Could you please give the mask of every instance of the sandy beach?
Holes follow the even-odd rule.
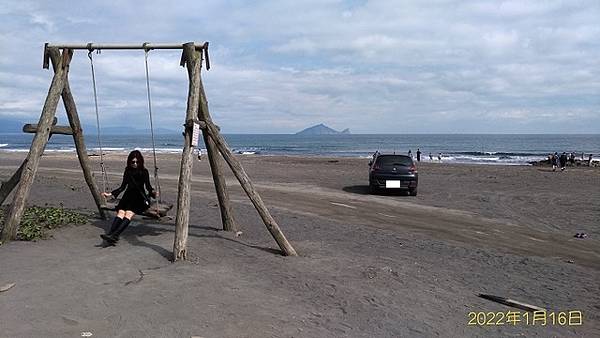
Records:
[[[0,246],[0,285],[16,282],[16,286],[0,295],[0,337],[71,337],[89,331],[96,337],[446,337],[596,337],[600,335],[600,168],[579,167],[556,173],[546,167],[423,163],[419,165],[419,194],[415,197],[394,193],[368,194],[368,160],[351,158],[299,157],[242,155],[240,160],[281,228],[300,256],[284,258],[232,174],[227,177],[235,215],[243,233],[240,237],[221,231],[220,217],[207,158],[194,162],[188,262],[170,263],[175,219],[156,221],[137,218],[116,247],[100,248],[100,237],[110,222],[91,218],[90,224],[55,230],[51,239],[37,242],[11,242]],[[74,154],[50,153],[44,156],[28,201],[30,205],[62,206],[91,214],[96,209]],[[583,325],[534,325],[525,323],[489,325],[469,325],[471,312],[526,312],[480,298],[479,293],[498,295],[542,307],[550,313],[582,311]],[[162,199],[175,203],[180,154],[159,154]],[[124,154],[110,154],[105,157],[110,190],[120,184],[125,158]],[[0,156],[0,180],[8,180],[27,154],[2,152]],[[589,235],[584,240],[572,237],[579,231]],[[91,157],[96,173],[99,157]],[[146,154],[147,167],[152,159]]]

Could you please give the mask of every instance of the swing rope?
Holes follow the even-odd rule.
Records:
[[[90,60],[92,78],[95,109],[97,129],[97,142],[99,147],[100,153],[100,163],[102,180],[102,184],[103,192],[105,192],[108,180],[106,169],[104,163],[103,152],[101,138],[100,124],[99,115],[97,93],[96,86],[95,73],[92,54],[93,50],[89,48],[88,57]]]
[[[154,177],[158,192],[159,196],[158,197],[158,202],[161,203],[162,201],[162,196],[159,178],[158,173],[159,169],[157,165],[156,151],[153,124],[151,97],[149,79],[148,54],[149,50],[148,48],[144,48],[145,52],[145,63],[146,81],[147,93],[148,105],[148,109],[150,121],[150,126],[152,142],[153,153],[154,169]],[[144,47],[146,47],[146,43],[144,43]]]

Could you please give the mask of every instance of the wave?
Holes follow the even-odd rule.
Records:
[[[256,147],[242,147],[240,148],[236,148],[232,149],[232,152],[239,154],[245,155],[249,155],[260,154],[264,151],[260,148]]]
[[[153,152],[153,148],[149,147],[133,147],[129,148],[123,147],[102,147],[103,152],[110,152],[125,153],[129,152],[133,150],[139,150],[140,152],[148,154]],[[156,153],[182,153],[182,148],[156,148]],[[91,148],[88,148],[88,151],[94,151],[98,152],[100,148],[95,147]]]
[[[105,151],[125,151],[126,149],[127,148],[119,147],[102,147],[102,150]],[[88,150],[93,151],[98,151],[101,149],[98,147],[90,147],[92,148],[88,148]]]
[[[0,143],[0,148],[8,146],[8,144],[6,143],[2,143],[1,145]]]
[[[482,156],[490,156],[494,155],[503,156],[543,156],[547,154],[539,153],[530,153],[524,152],[526,153],[518,152],[488,152],[470,151],[467,151],[463,152],[450,152],[453,154],[463,155]]]
[[[538,161],[544,159],[546,155],[535,154],[537,155],[523,155],[522,152],[519,156],[511,155],[513,156],[505,155],[469,155],[454,153],[446,155],[442,155],[442,162],[464,163],[481,164],[496,164],[519,165],[529,164],[529,162]],[[433,161],[427,158],[427,162],[438,162],[437,155]]]
[[[183,149],[181,148],[155,148],[156,153],[181,153]],[[136,147],[135,150],[138,150],[143,153],[152,153],[154,149],[145,147],[144,148],[138,147]]]

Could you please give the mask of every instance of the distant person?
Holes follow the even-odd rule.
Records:
[[[413,155],[412,157],[412,152],[409,148],[408,154],[409,158],[410,156],[412,160]]]
[[[592,154],[589,154],[588,161],[588,166],[590,166],[591,168],[593,156]]]
[[[431,152],[430,151],[429,156],[430,161],[433,161],[433,157]]]
[[[372,156],[372,159],[370,160],[370,164],[374,163],[375,160],[379,153],[378,149],[377,152],[376,150]]]
[[[572,152],[570,155],[569,162],[570,160],[571,166],[575,166],[575,153]]]
[[[438,161],[440,161],[441,163],[442,158],[442,154],[441,151],[438,155]]]
[[[566,167],[567,161],[567,155],[564,151],[560,156],[559,158],[560,168],[561,166],[561,171],[564,171]]]
[[[552,164],[552,168],[554,172],[555,171],[558,165],[558,154],[556,151],[552,156],[552,161],[551,159]]]
[[[419,148],[416,153],[418,163],[419,162],[421,161],[421,152]]]

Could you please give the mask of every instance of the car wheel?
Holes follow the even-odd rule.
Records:
[[[370,194],[374,194],[378,193],[379,189],[375,186],[373,185],[369,185],[369,192]]]
[[[410,189],[409,192],[410,196],[417,196],[417,189]]]

